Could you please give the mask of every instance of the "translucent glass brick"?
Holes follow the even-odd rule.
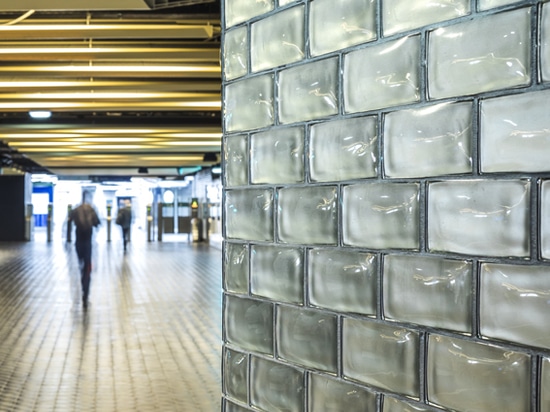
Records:
[[[377,267],[376,255],[363,252],[338,249],[322,249],[316,248],[308,251],[308,271],[309,303],[314,306],[325,308],[337,311],[358,313],[366,315],[376,315]]]
[[[310,5],[309,27],[311,54],[315,56],[374,40],[377,36],[376,27],[376,1],[372,0],[317,0]]]
[[[470,173],[472,169],[471,141],[472,137],[472,103],[444,103],[419,109],[406,110],[389,113],[384,118],[384,167],[385,175],[389,177],[417,177],[436,176],[449,174]]]
[[[420,36],[409,36],[401,39],[377,45],[370,46],[349,53],[344,56],[344,96],[345,112],[352,113],[373,110],[402,104],[415,102],[420,99],[419,85],[420,67]]]
[[[248,184],[248,166],[249,162],[248,147],[248,140],[246,135],[237,135],[235,136],[227,136],[224,145],[224,156],[225,166],[224,173],[226,185],[228,187],[240,186]]]
[[[541,72],[542,80],[546,82],[550,81],[550,3],[545,2],[542,7],[542,15],[540,24],[541,38],[541,50],[540,54],[541,64]]]
[[[550,267],[546,266],[526,266],[502,264],[491,264],[487,263],[482,265],[480,284],[480,332],[484,337],[516,342],[522,344],[550,349],[550,334],[541,332],[550,328]]]
[[[226,348],[224,354],[224,370],[223,379],[224,393],[229,397],[244,403],[246,403],[248,399],[248,388],[247,384],[248,372],[248,354],[237,352]]]
[[[226,242],[224,252],[224,287],[226,291],[245,294],[248,293],[249,263],[249,254],[248,245]]]
[[[335,412],[339,411],[352,412],[359,412],[372,411],[376,410],[376,394],[365,389],[351,384],[315,374],[311,374],[309,384],[309,412]]]
[[[232,296],[226,295],[224,309],[224,319],[226,339],[229,343],[233,344],[245,349],[271,355],[273,354],[273,308],[272,304],[245,298],[239,298]]]
[[[225,20],[225,24],[227,28],[246,21],[254,17],[259,16],[274,9],[274,0],[261,0],[252,2],[248,0],[224,0]]]
[[[541,217],[540,230],[541,256],[545,259],[550,259],[550,180],[545,180],[541,182],[541,205],[540,207],[541,211],[540,213]]]
[[[264,411],[283,411],[304,412],[303,408],[305,392],[304,377],[303,372],[289,366],[278,363],[261,358],[253,357],[251,364],[251,401],[252,405]]]
[[[237,78],[247,74],[248,68],[248,48],[249,50],[247,34],[248,32],[246,27],[242,27],[225,32],[223,47],[223,62],[224,64],[223,71],[225,79],[229,80]]]
[[[309,187],[292,187],[280,189],[278,193],[277,221],[278,237],[281,242],[288,243],[315,244],[336,244],[338,228],[337,197],[337,186],[311,186]]]
[[[290,4],[299,0],[279,0],[279,6],[282,6]]]
[[[251,251],[251,290],[253,294],[279,301],[299,304],[303,304],[304,286],[304,265],[303,252],[300,248],[278,247],[273,246],[253,245]]]
[[[464,95],[470,95],[499,89],[523,86],[530,84],[530,52],[531,48],[530,31],[530,8],[497,14],[483,18],[436,29],[429,34],[428,49],[428,86],[430,98],[435,99]]]
[[[384,35],[388,36],[438,22],[448,20],[469,14],[470,10],[470,0],[439,0],[435,1],[431,0],[384,0],[383,7],[383,27]]]
[[[487,10],[501,6],[507,5],[515,3],[518,3],[519,0],[479,0],[479,10]]]
[[[279,91],[279,118],[282,123],[290,123],[327,117],[338,113],[338,62],[337,58],[334,58],[302,65],[284,70],[280,74],[278,87]]]
[[[401,321],[414,323],[467,333],[471,333],[471,305],[473,300],[472,291],[472,262],[421,256],[388,255],[384,259],[383,288],[383,297],[384,313],[386,318]]]
[[[430,250],[452,252],[473,255],[506,256],[525,257],[529,255],[529,201],[530,183],[526,180],[465,180],[430,183],[428,193],[428,243]]]
[[[262,189],[225,190],[225,225],[227,238],[251,240],[268,241],[273,240],[274,225],[273,222],[273,195],[271,190]]]
[[[248,412],[251,410],[246,408],[245,408],[237,404],[226,400],[225,403],[225,412]]]
[[[542,359],[541,366],[541,377],[540,386],[541,390],[540,401],[540,412],[550,412],[550,358],[547,357]]]
[[[343,337],[342,360],[344,376],[374,386],[403,394],[407,396],[418,397],[419,393],[419,334],[408,329],[398,328],[370,321],[346,318],[343,321]]]
[[[430,335],[429,340],[427,358],[427,385],[428,401],[446,408],[455,410],[485,412],[503,411],[526,412],[530,411],[530,358],[525,354],[494,346],[437,335]]]
[[[384,396],[383,407],[382,412],[429,412],[433,411],[432,409],[419,404],[415,404],[390,397],[386,395]]]
[[[377,125],[375,116],[357,118],[319,123],[312,126],[310,130],[309,151],[309,163],[311,180],[317,182],[339,181],[372,177],[377,176],[378,164],[378,146]]]
[[[348,245],[378,249],[419,249],[419,207],[418,203],[419,185],[415,183],[377,183],[346,185],[343,190],[343,242]]]
[[[304,181],[304,127],[291,127],[293,128],[276,129],[251,135],[250,151],[251,155],[251,181],[255,184],[269,183],[274,184],[281,183],[296,183]]]
[[[251,29],[251,63],[252,71],[256,72],[299,61],[305,58],[304,20],[304,6],[300,5],[283,11],[252,24]]]
[[[481,109],[480,143],[481,165],[482,172],[503,172],[508,171],[531,172],[545,172],[550,171],[550,162],[548,162],[548,154],[550,150],[550,120],[547,115],[547,103],[550,98],[550,91],[541,91],[492,99],[482,100]]]
[[[279,306],[277,312],[277,353],[279,357],[293,363],[335,374],[337,370],[337,316],[317,311],[293,307]]]
[[[224,121],[227,132],[244,131],[268,126],[274,124],[273,91],[273,75],[265,75],[238,81],[225,87],[224,109]]]

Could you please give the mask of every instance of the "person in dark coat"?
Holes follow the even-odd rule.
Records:
[[[123,243],[123,247],[125,252],[127,249],[127,244],[130,239],[130,230],[132,219],[132,214],[130,202],[129,200],[126,200],[124,206],[125,207],[120,208],[117,215],[116,223],[121,226],[122,231]]]
[[[98,216],[94,208],[88,202],[89,196],[89,192],[83,192],[82,202],[79,206],[72,210],[69,216],[69,220],[75,225],[76,233],[75,247],[79,262],[81,274],[82,300],[84,308],[87,308],[91,277],[92,264],[91,260],[92,254],[92,241],[93,229],[100,224]]]

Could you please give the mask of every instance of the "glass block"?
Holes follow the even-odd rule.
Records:
[[[279,301],[299,304],[303,304],[304,286],[304,272],[303,251],[298,248],[294,248],[254,245],[251,250],[251,290],[253,294],[262,296]]]
[[[271,190],[261,189],[244,189],[242,190],[229,190],[225,191],[225,204],[226,234],[227,238],[237,238],[251,240],[268,241],[273,240],[273,195]]]
[[[429,184],[428,209],[428,242],[430,250],[452,252],[473,255],[506,256],[529,257],[529,201],[530,183],[526,180],[470,180],[460,181],[437,182]]]
[[[473,298],[472,281],[472,262],[429,257],[389,255],[384,258],[383,295],[384,315],[389,319],[420,324],[467,333],[471,333],[471,307]]]
[[[224,0],[225,21],[225,25],[227,28],[246,21],[252,18],[268,12],[274,9],[274,0],[261,0],[252,2],[248,0]]]
[[[368,47],[348,53],[344,57],[344,96],[345,112],[351,113],[367,111],[419,101],[420,97],[419,89],[420,65],[420,36],[409,36],[398,40]]]
[[[464,173],[470,173],[472,169],[471,141],[472,137],[472,103],[444,103],[419,109],[398,111],[386,114],[384,121],[384,167],[385,175],[389,177],[422,177]]]
[[[541,219],[540,230],[541,256],[545,259],[550,259],[550,180],[545,180],[541,182],[541,192],[540,221]]]
[[[279,0],[279,6],[282,6],[290,4],[297,1],[298,0]]]
[[[255,351],[271,355],[273,354],[273,308],[272,304],[245,298],[238,298],[233,296],[225,295],[224,316],[225,332],[227,342],[248,350]]]
[[[541,36],[540,43],[541,41],[540,50],[540,61],[541,59],[540,67],[542,79],[544,82],[550,81],[550,3],[545,2],[542,7],[540,26]]]
[[[282,359],[308,367],[336,374],[337,370],[337,320],[336,316],[317,311],[291,307],[279,306],[277,312],[277,353]]]
[[[285,411],[300,412],[304,411],[304,398],[305,394],[304,377],[303,372],[288,366],[264,359],[253,357],[251,365],[251,402],[253,406],[265,411]]]
[[[309,384],[309,412],[355,412],[376,411],[376,394],[365,389],[351,384],[315,374],[311,374]]]
[[[310,130],[309,153],[309,160],[311,180],[317,182],[339,181],[372,177],[376,177],[378,169],[378,147],[377,122],[375,116],[349,119],[319,123],[312,126]]]
[[[374,322],[348,318],[344,318],[343,323],[343,346],[342,353],[343,375],[348,378],[354,379],[373,386],[414,397],[419,397],[419,337],[417,332]]]
[[[550,358],[543,358],[541,365],[540,390],[541,390],[540,401],[540,412],[550,412]]]
[[[338,110],[338,58],[333,58],[326,60],[310,63],[284,70],[280,74],[278,87],[279,87],[279,115],[281,123],[291,123],[315,119],[337,114]]]
[[[268,126],[273,124],[274,120],[273,105],[273,75],[264,75],[243,80],[230,84],[225,87],[224,114],[225,127],[227,132],[231,132],[249,130]]]
[[[247,245],[225,242],[224,261],[224,287],[226,291],[243,294],[248,293],[249,263],[249,250]]]
[[[428,85],[430,98],[434,99],[465,95],[469,95],[506,88],[523,86],[530,84],[530,52],[531,48],[530,31],[530,8],[525,8],[514,11],[492,15],[479,19],[437,29],[429,33],[428,50]]]
[[[229,187],[248,185],[248,164],[249,160],[248,151],[248,141],[246,135],[238,135],[236,136],[227,136],[224,145],[225,176],[226,186]]]
[[[377,285],[377,261],[375,255],[363,252],[338,249],[310,249],[308,253],[308,271],[309,303],[314,306],[321,307],[337,311],[357,313],[368,315],[376,315]]]
[[[427,385],[428,401],[442,407],[464,411],[488,412],[501,411],[528,412],[530,408],[530,357],[525,354],[494,346],[437,335],[430,335],[429,339],[427,359]]]
[[[320,186],[316,187],[283,188],[278,191],[278,218],[277,223],[279,240],[285,243],[330,244],[336,244],[338,239],[337,189],[335,186]]]
[[[225,412],[247,412],[251,411],[251,410],[232,402],[226,400],[225,403]]]
[[[382,412],[430,412],[434,410],[420,404],[415,403],[407,402],[384,395],[383,406]]]
[[[270,16],[251,25],[251,63],[252,71],[256,72],[299,61],[305,58],[304,18],[304,6],[302,5],[282,11],[274,15]]]
[[[376,27],[376,0],[315,0],[310,6],[309,26],[311,55],[316,56],[370,41],[375,40],[377,36]]]
[[[479,10],[486,10],[497,7],[511,4],[520,2],[518,1],[520,0],[479,0]]]
[[[223,71],[225,79],[229,80],[237,78],[247,74],[248,68],[248,49],[249,49],[247,36],[248,32],[246,27],[242,27],[225,32],[223,47],[223,62],[224,64]]]
[[[430,0],[384,0],[383,7],[383,31],[385,36],[389,36],[398,33],[418,28],[427,25],[463,16],[470,13],[470,0],[440,0],[436,1]]]
[[[223,375],[224,381],[224,392],[227,396],[244,403],[247,403],[248,399],[247,379],[248,375],[248,355],[243,353],[237,352],[226,348],[224,354],[224,371]]]
[[[481,168],[483,172],[503,172],[508,171],[531,172],[545,172],[550,171],[550,165],[548,161],[548,154],[550,150],[550,120],[547,115],[547,103],[550,98],[550,90],[491,99],[482,100],[481,107],[480,137]]]
[[[273,129],[269,131],[255,134],[251,136],[251,180],[253,184],[269,183],[273,184],[282,183],[298,183],[304,181],[304,127],[291,127],[293,128]]]
[[[343,237],[345,245],[359,246],[376,249],[419,249],[419,208],[418,203],[419,185],[415,183],[368,183],[345,186],[343,190]]]
[[[544,266],[526,266],[502,264],[486,264],[482,264],[480,284],[480,332],[484,337],[500,339],[515,342],[522,344],[550,349],[550,334],[541,332],[550,328],[550,267]]]

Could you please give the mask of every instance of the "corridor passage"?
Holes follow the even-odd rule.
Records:
[[[155,411],[211,412],[220,410],[221,292],[221,251],[219,247],[182,240],[149,243],[136,235],[125,254],[119,239],[108,243],[102,235],[95,238],[90,303],[86,311],[82,309],[78,266],[74,245],[61,239],[49,242],[37,235],[35,241],[24,243],[0,243],[0,411],[138,411],[142,412]]]

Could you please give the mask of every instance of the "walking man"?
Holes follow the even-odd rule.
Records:
[[[127,244],[130,239],[130,230],[132,219],[132,215],[130,202],[127,198],[124,203],[124,207],[120,208],[117,215],[116,223],[121,226],[122,230],[123,244],[124,251],[128,250],[127,249]]]

